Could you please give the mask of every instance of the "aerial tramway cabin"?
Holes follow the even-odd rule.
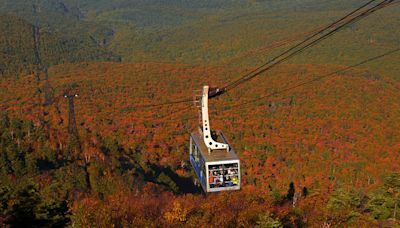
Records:
[[[208,96],[209,90],[208,86],[204,86],[202,96],[199,100],[199,106],[201,109],[201,127],[196,131],[191,133],[190,138],[190,161],[192,165],[204,192],[208,193],[229,190],[240,190],[240,161],[235,151],[226,138],[222,131],[211,131],[208,116]]]

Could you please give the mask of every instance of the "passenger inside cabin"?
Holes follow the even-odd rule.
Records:
[[[235,174],[234,169],[233,171],[232,167],[229,167],[227,173],[229,174],[227,175],[231,175],[230,176]]]
[[[210,187],[214,187],[216,183],[216,179],[212,172],[210,170],[209,175],[209,181]]]
[[[235,175],[232,179],[232,184],[234,185],[238,185],[238,177],[236,176]]]
[[[224,184],[224,180],[223,175],[220,175],[219,178],[219,183],[217,183],[221,186],[225,185]]]

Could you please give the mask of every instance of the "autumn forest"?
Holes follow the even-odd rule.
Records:
[[[199,129],[199,113],[193,101],[205,84],[214,87],[224,86],[251,72],[326,26],[368,2],[360,0],[302,0],[298,1],[242,0],[168,0],[0,0],[0,183],[0,227],[287,227],[400,227],[400,6],[396,0],[365,17],[351,23],[307,48],[221,95],[209,100],[211,128],[222,130],[234,148],[240,161],[240,190],[205,193],[199,184],[199,179],[189,160],[189,135]]]

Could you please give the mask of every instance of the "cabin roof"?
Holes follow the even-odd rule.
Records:
[[[198,147],[201,154],[205,161],[206,162],[225,161],[234,160],[238,160],[238,158],[234,149],[231,144],[229,144],[228,140],[227,140],[222,131],[218,130],[216,132],[217,137],[214,141],[221,142],[228,144],[230,149],[229,152],[225,149],[217,150],[212,150],[209,154],[208,149],[204,143],[200,130],[191,133],[191,137],[192,137],[194,142],[197,146]]]

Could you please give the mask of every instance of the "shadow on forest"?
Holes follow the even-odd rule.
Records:
[[[202,192],[200,187],[196,186],[193,182],[193,179],[190,177],[184,177],[180,176],[170,167],[164,167],[153,163],[149,163],[141,164],[136,161],[140,160],[140,156],[138,156],[134,159],[128,159],[126,155],[125,157],[120,157],[119,160],[121,165],[121,169],[125,171],[129,170],[133,170],[135,175],[144,181],[141,185],[143,188],[144,182],[151,182],[162,186],[176,194],[187,194],[189,193],[194,194],[198,194]]]
[[[185,194],[189,193],[194,194],[201,194],[201,188],[197,186],[193,183],[193,179],[190,177],[182,177],[178,175],[169,167],[161,167],[157,165],[152,164],[148,166],[152,171],[145,173],[145,180],[157,183],[163,185],[167,187],[175,193],[178,194]]]

